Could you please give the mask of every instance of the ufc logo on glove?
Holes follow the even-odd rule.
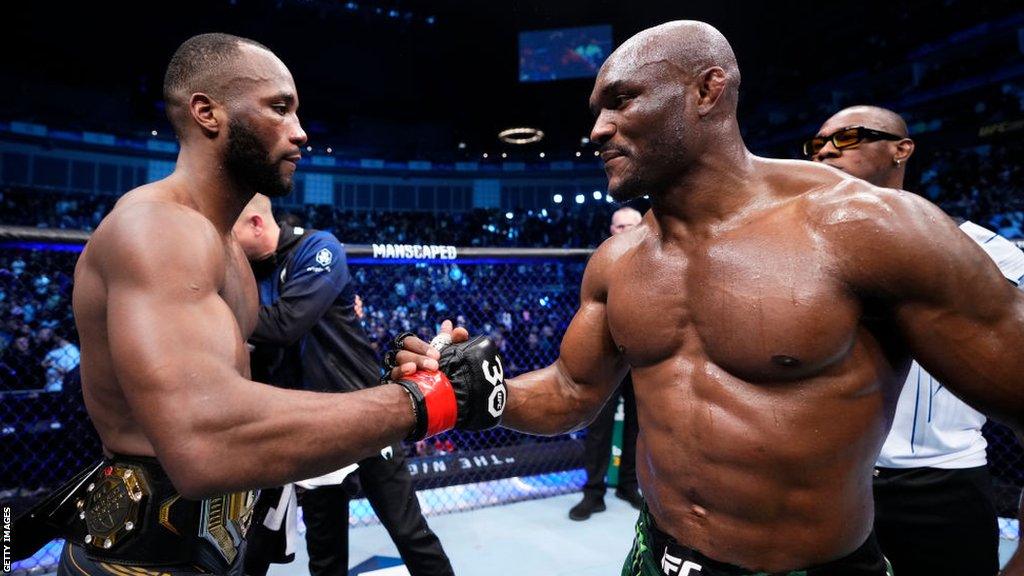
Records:
[[[504,378],[503,360],[494,343],[485,336],[478,336],[466,342],[447,344],[442,348],[438,372],[421,371],[402,377],[397,383],[405,388],[411,396],[417,424],[406,438],[409,440],[417,440],[453,429],[478,431],[498,426],[507,402],[508,393]],[[406,332],[395,339],[394,347],[401,348],[402,339],[412,335]],[[386,356],[385,370],[392,368],[386,360],[395,356],[390,351]]]
[[[489,360],[483,360],[482,368],[485,378],[494,388],[491,393],[488,400],[488,411],[493,417],[498,418],[502,415],[505,404],[506,396],[506,387],[504,383],[503,370],[500,356],[496,355],[494,356],[495,363],[493,372],[489,370]]]

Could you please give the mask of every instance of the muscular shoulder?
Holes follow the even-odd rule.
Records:
[[[949,217],[936,206],[917,195],[901,190],[880,188],[856,179],[843,179],[835,184],[810,191],[800,199],[802,210],[822,249],[829,251],[839,273],[853,285],[879,287],[905,282],[924,282],[962,248],[966,237]]]
[[[89,242],[90,255],[107,279],[126,278],[142,279],[151,276],[162,276],[169,279],[183,274],[207,278],[214,288],[223,283],[226,254],[223,241],[210,221],[197,211],[174,202],[142,196],[123,199],[100,224]]]
[[[854,248],[863,248],[880,243],[891,249],[897,248],[892,242],[902,243],[924,240],[935,233],[942,234],[957,231],[957,227],[951,218],[930,202],[915,194],[901,190],[880,188],[856,179],[841,180],[833,185],[810,191],[801,198],[803,208],[810,224],[827,240]]]
[[[609,237],[597,248],[588,261],[582,284],[582,293],[584,297],[588,296],[601,301],[605,301],[609,279],[614,276],[615,269],[622,264],[623,260],[637,248],[650,232],[648,214],[639,225],[627,232]]]

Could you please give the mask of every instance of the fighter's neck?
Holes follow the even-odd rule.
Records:
[[[222,162],[210,160],[215,154],[194,152],[183,148],[179,154],[174,173],[167,180],[173,183],[179,200],[207,217],[219,232],[226,236],[230,234],[235,222],[245,206],[252,197],[254,193],[241,190],[229,176],[226,168]]]
[[[896,170],[890,174],[881,182],[878,185],[885,188],[904,189],[904,174],[903,170]]]
[[[758,165],[760,160],[741,145],[730,152],[703,156],[696,161],[690,170],[663,193],[651,195],[652,212],[667,240],[670,235],[692,236],[713,233],[713,229],[743,213],[758,202],[765,192],[764,187],[757,184],[765,177]]]

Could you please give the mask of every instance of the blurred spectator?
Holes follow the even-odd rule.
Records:
[[[43,389],[45,382],[44,374],[40,367],[42,358],[34,346],[29,335],[22,334],[17,336],[0,357],[0,376],[3,380],[3,390],[26,390]]]
[[[54,337],[55,345],[44,357],[41,364],[45,369],[46,379],[45,391],[50,392],[58,392],[62,391],[66,376],[78,367],[80,362],[80,350],[76,345],[59,336]]]

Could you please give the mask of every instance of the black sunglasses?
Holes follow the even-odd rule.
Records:
[[[887,140],[892,141],[901,140],[905,137],[860,126],[850,126],[838,130],[827,136],[816,136],[804,142],[802,148],[804,156],[809,158],[817,154],[830,140],[836,149],[843,149],[855,146],[865,140]]]

